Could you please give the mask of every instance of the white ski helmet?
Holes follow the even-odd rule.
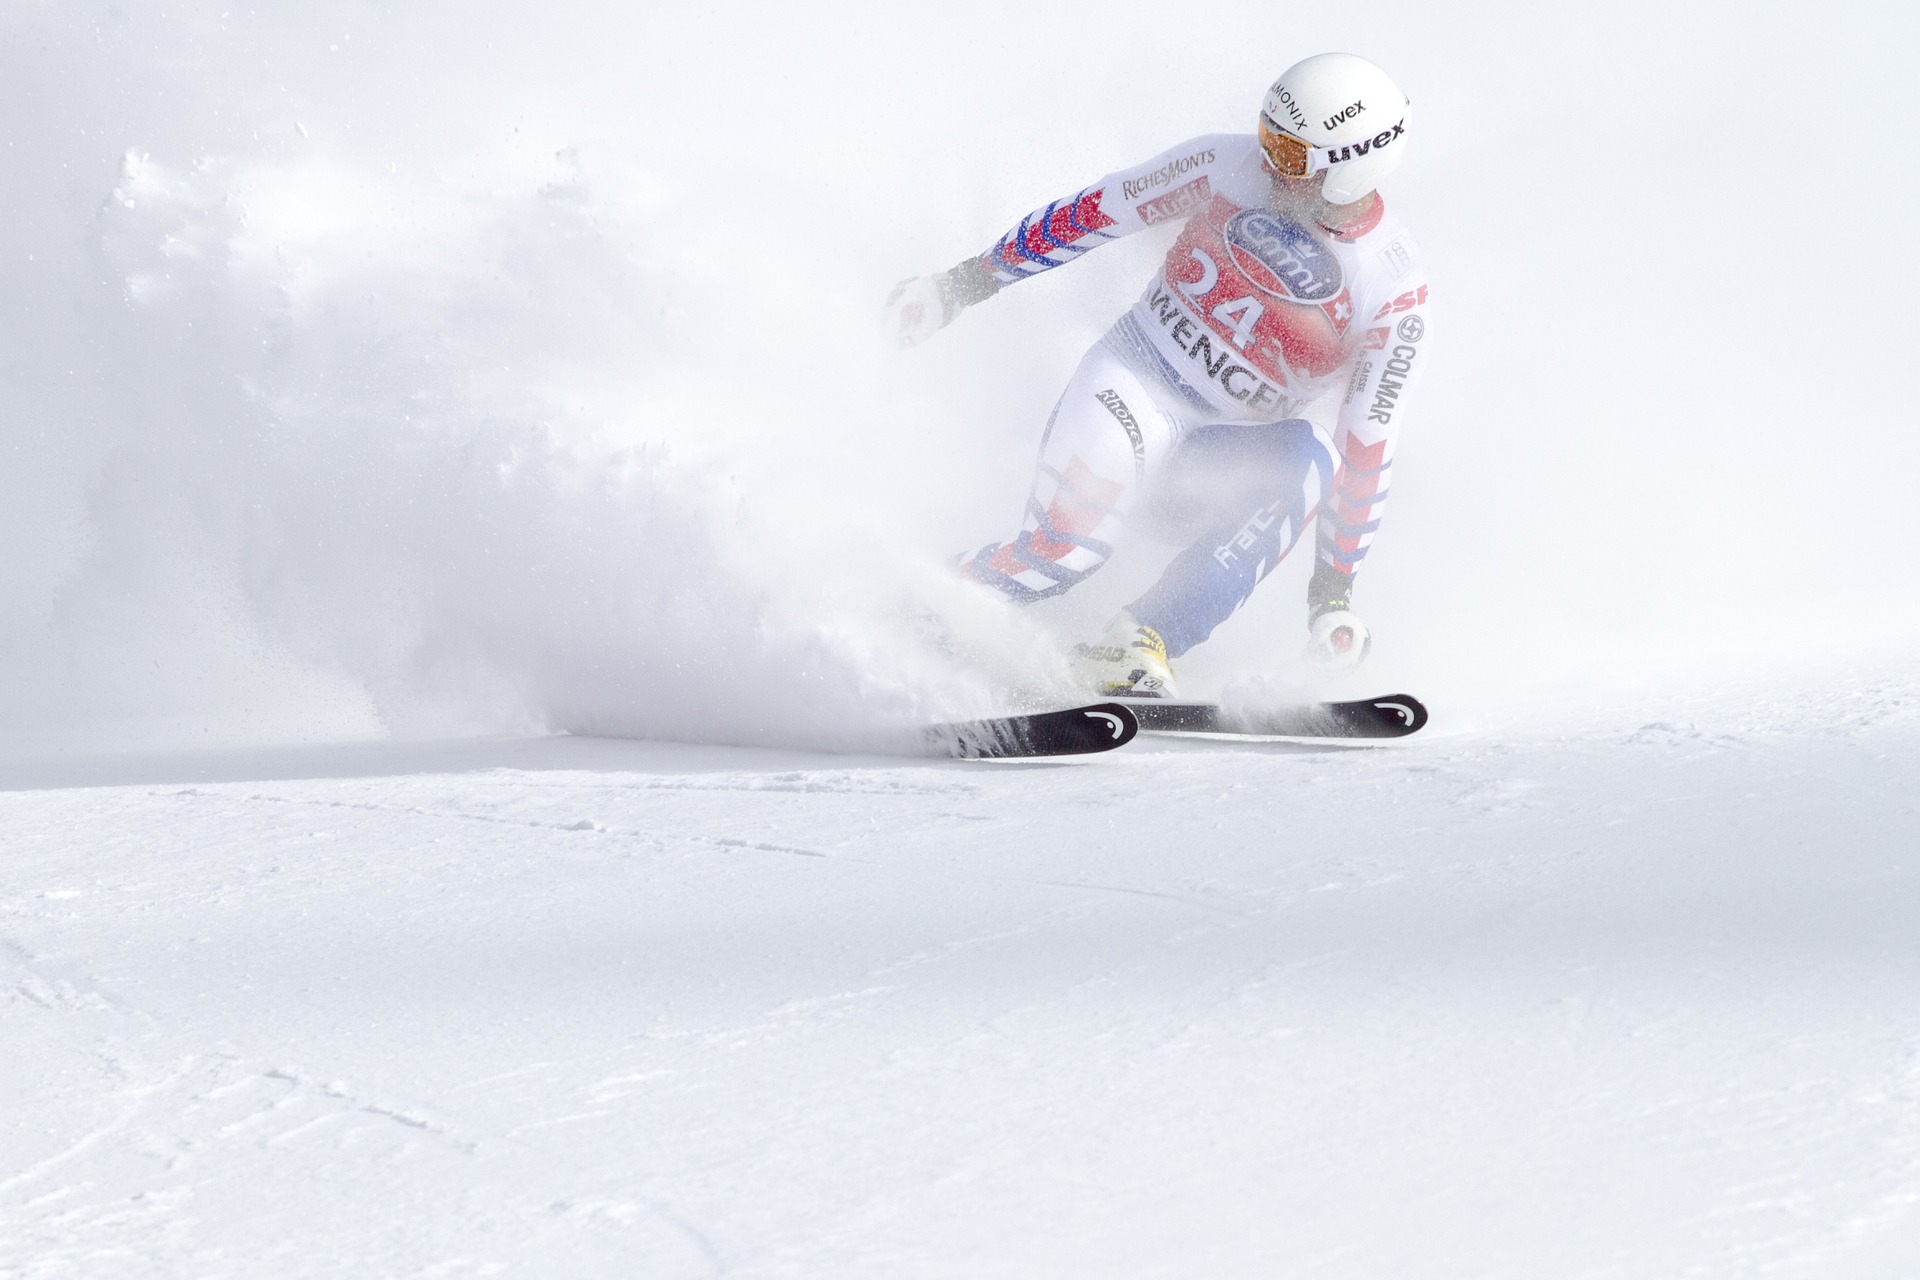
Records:
[[[1326,170],[1321,193],[1333,205],[1355,202],[1374,190],[1401,160],[1412,121],[1411,104],[1385,72],[1366,59],[1347,53],[1326,53],[1307,58],[1284,71],[1267,92],[1260,118],[1260,141],[1274,170],[1292,177]]]

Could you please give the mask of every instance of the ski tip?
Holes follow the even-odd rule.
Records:
[[[1068,714],[1074,714],[1098,726],[1096,733],[1097,750],[1109,750],[1125,745],[1139,733],[1140,722],[1132,708],[1122,702],[1108,702],[1073,709]],[[1105,738],[1098,737],[1099,731],[1105,731]]]
[[[1396,730],[1393,736],[1403,736],[1417,732],[1427,724],[1429,719],[1428,709],[1419,699],[1407,694],[1394,694],[1364,700],[1379,715],[1382,724]]]
[[[995,717],[981,720],[933,725],[926,732],[928,745],[937,753],[964,759],[1012,759],[1095,753],[1115,749],[1133,740],[1141,725],[1131,709],[1115,701],[1053,711]]]

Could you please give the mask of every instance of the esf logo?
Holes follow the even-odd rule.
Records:
[[[1223,235],[1237,266],[1255,283],[1268,292],[1306,302],[1326,302],[1338,295],[1343,285],[1343,273],[1335,255],[1306,229],[1288,219],[1258,209],[1240,211],[1227,222]]]
[[[1404,292],[1389,302],[1383,304],[1373,318],[1379,320],[1391,314],[1408,311],[1417,306],[1426,304],[1428,300],[1428,285],[1422,284],[1417,289]]]

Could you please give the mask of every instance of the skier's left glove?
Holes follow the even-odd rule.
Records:
[[[1318,562],[1308,584],[1309,634],[1306,658],[1324,668],[1340,672],[1356,668],[1365,658],[1371,646],[1370,631],[1351,608],[1353,576],[1325,561]]]
[[[1309,660],[1329,670],[1345,671],[1357,668],[1370,651],[1371,637],[1368,627],[1351,609],[1345,600],[1328,602],[1315,609],[1309,618],[1309,639],[1305,655]]]
[[[1002,285],[977,258],[970,258],[948,270],[932,276],[911,278],[899,283],[887,297],[884,312],[886,329],[902,347],[917,345],[950,322],[966,307],[991,297]]]

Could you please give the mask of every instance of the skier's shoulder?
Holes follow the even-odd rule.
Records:
[[[1398,273],[1422,269],[1423,259],[1418,242],[1409,226],[1385,198],[1381,196],[1370,213],[1350,226],[1334,229],[1335,238],[1348,244],[1357,259],[1373,262],[1391,272]]]
[[[1233,186],[1239,174],[1257,169],[1257,141],[1252,134],[1213,133],[1186,139],[1132,166],[1109,175],[1104,185],[1109,206],[1133,213],[1140,224],[1149,226],[1185,216],[1209,197]]]
[[[1257,148],[1257,140],[1253,134],[1209,133],[1189,138],[1167,147],[1123,172],[1132,173],[1149,173],[1172,166],[1177,168],[1181,174],[1204,171],[1215,172],[1238,165],[1253,155]]]
[[[1427,283],[1427,268],[1418,242],[1404,221],[1383,199],[1379,203],[1377,217],[1368,219],[1366,224],[1338,237],[1351,264],[1357,302],[1396,300],[1400,295],[1413,291],[1424,301]]]

